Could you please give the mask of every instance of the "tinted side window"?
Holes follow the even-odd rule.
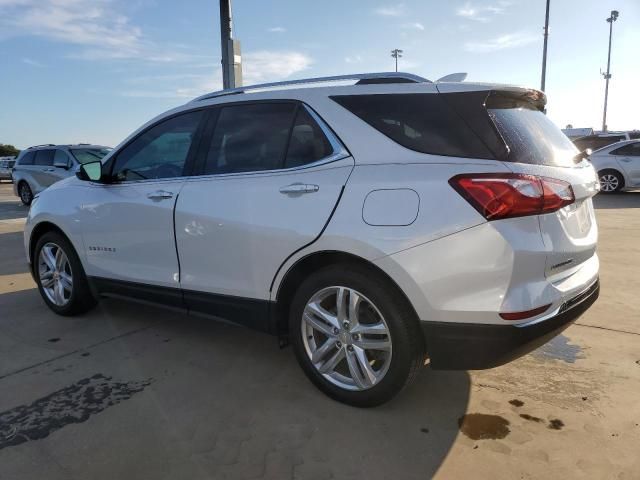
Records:
[[[281,168],[284,161],[286,148],[296,106],[292,103],[263,103],[223,107],[220,112],[210,146],[205,165],[204,174],[215,174],[269,170]]]
[[[34,161],[35,153],[34,151],[30,151],[25,154],[25,155],[21,157],[18,164],[21,165],[33,165]]]
[[[54,150],[50,150],[39,150],[35,152],[35,157],[34,164],[40,166],[52,166],[53,162]]]
[[[68,165],[70,163],[68,155],[62,150],[59,149],[55,151],[55,154],[53,159],[53,163],[56,164],[64,164]]]
[[[290,168],[314,162],[331,155],[332,148],[329,142],[319,126],[313,119],[305,107],[299,107],[293,128],[290,135],[289,145],[284,166],[286,168]]]
[[[173,117],[154,126],[142,133],[117,154],[112,173],[116,180],[121,181],[178,177],[182,175],[185,163],[202,116],[202,111],[195,111]]]
[[[493,155],[477,136],[439,94],[379,94],[370,95],[335,96],[331,98],[395,142],[410,149],[423,153],[451,156],[493,159]],[[478,108],[483,107],[479,103]]]
[[[621,156],[640,156],[640,143],[634,143],[632,144],[628,144],[612,151],[611,154]]]

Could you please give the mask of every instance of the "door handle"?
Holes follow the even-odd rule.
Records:
[[[147,194],[147,198],[151,199],[152,200],[159,200],[172,198],[174,194],[172,192],[161,190],[157,190],[159,191],[152,192]]]
[[[317,192],[319,189],[319,185],[309,184],[295,183],[290,185],[284,186],[279,189],[280,193],[285,194],[300,194]]]
[[[54,172],[55,170],[55,168],[48,168],[44,170],[47,172]]]

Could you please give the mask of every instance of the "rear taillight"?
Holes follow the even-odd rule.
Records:
[[[573,203],[575,199],[572,187],[568,182],[539,176],[511,173],[505,173],[493,174],[482,173],[478,174],[464,174],[453,177],[449,181],[450,185],[461,195],[480,213],[488,220],[494,220],[532,215],[536,215],[553,212]]]

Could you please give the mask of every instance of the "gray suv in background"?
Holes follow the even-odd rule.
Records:
[[[12,173],[11,173],[15,163],[15,157],[9,156],[4,157],[0,157],[0,181],[5,180],[12,181]]]
[[[108,147],[88,144],[62,145],[47,144],[30,147],[22,151],[17,159],[12,173],[15,195],[19,196],[24,205],[30,205],[34,196],[56,182],[73,175],[80,164],[100,160],[112,149]]]

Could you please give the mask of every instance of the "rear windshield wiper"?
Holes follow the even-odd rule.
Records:
[[[584,159],[589,157],[592,153],[592,149],[588,148],[575,155],[573,158],[574,163],[578,164],[579,163]]]

